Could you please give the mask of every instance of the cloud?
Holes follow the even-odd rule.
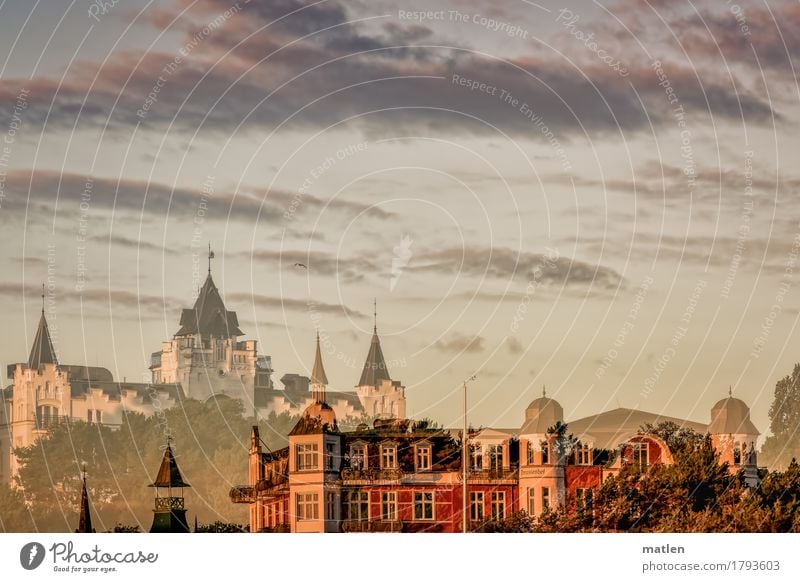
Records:
[[[348,317],[365,318],[366,314],[339,304],[334,304],[311,300],[305,300],[290,298],[273,297],[260,294],[254,294],[235,292],[226,294],[226,300],[233,302],[244,303],[259,307],[268,308],[272,310],[283,309],[291,311],[311,314],[318,313],[336,315],[343,315]]]
[[[486,339],[478,335],[473,337],[457,334],[455,334],[447,340],[440,340],[435,343],[434,347],[439,350],[444,352],[465,353],[476,353],[484,351]]]
[[[520,251],[499,247],[492,248],[467,246],[447,248],[435,251],[421,252],[416,255],[414,265],[407,267],[411,270],[434,273],[451,272],[473,276],[488,277],[505,280],[535,281],[538,285],[561,286],[588,286],[603,289],[614,289],[624,285],[624,277],[609,267],[589,264],[578,260],[565,257],[550,257],[543,254]]]
[[[347,21],[376,15],[368,9],[351,15],[341,2],[330,1],[308,5],[293,0],[249,2],[242,11],[196,42],[198,31],[231,5],[223,1],[198,2],[171,30],[184,33],[186,44],[194,47],[166,77],[163,68],[177,56],[166,52],[137,53],[134,49],[112,54],[105,62],[83,61],[74,65],[66,79],[44,76],[0,81],[0,100],[11,100],[24,85],[31,93],[25,123],[63,128],[109,125],[109,130],[128,134],[133,126],[195,131],[202,123],[207,131],[227,131],[242,124],[242,131],[272,129],[287,121],[289,131],[325,128],[353,116],[352,125],[371,135],[401,135],[423,131],[452,135],[496,135],[498,128],[519,139],[548,140],[542,128],[528,119],[534,115],[563,140],[589,132],[649,130],[649,124],[674,123],[663,91],[637,41],[617,32],[621,52],[632,59],[629,76],[623,79],[568,35],[563,41],[579,56],[570,62],[544,43],[529,43],[522,55],[496,59],[486,51],[407,22],[381,18],[367,24]],[[750,123],[767,123],[775,113],[769,102],[730,71],[724,73],[664,56],[664,68],[688,112],[739,119],[743,111]],[[472,90],[453,82],[454,74],[497,88],[494,95]],[[142,109],[160,76],[164,79],[152,107]],[[521,100],[515,107],[500,100],[501,89]],[[643,97],[649,112],[643,110],[638,97]],[[693,23],[693,31],[702,30],[701,23]],[[165,25],[163,17],[150,24]],[[520,107],[527,103],[530,115]]]

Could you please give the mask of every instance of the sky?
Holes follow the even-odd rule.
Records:
[[[376,300],[378,327],[391,376],[406,385],[409,413],[451,425],[461,421],[461,382],[470,376],[470,420],[474,425],[520,426],[526,404],[546,390],[563,405],[568,420],[623,406],[708,422],[711,406],[730,391],[750,404],[755,425],[767,434],[774,386],[797,362],[800,270],[798,87],[793,58],[800,49],[800,5],[780,0],[685,2],[681,0],[463,1],[131,0],[115,3],[0,3],[0,302],[0,364],[26,360],[41,307],[41,284],[46,283],[46,309],[60,361],[105,366],[121,379],[148,381],[149,356],[177,331],[181,307],[189,307],[206,273],[208,244],[213,245],[213,277],[248,337],[273,358],[274,377],[311,371],[315,330],[319,328],[331,390],[353,389],[368,349]]]

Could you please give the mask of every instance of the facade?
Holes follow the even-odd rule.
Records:
[[[101,367],[61,364],[58,360],[52,342],[45,314],[43,309],[28,360],[7,366],[7,376],[13,383],[4,390],[0,412],[0,481],[11,485],[18,469],[13,449],[31,445],[51,428],[59,424],[76,420],[112,426],[121,424],[123,414],[127,411],[149,414],[155,409],[166,409],[183,397],[182,386],[174,383],[158,384],[133,383],[116,381],[110,371]]]
[[[356,424],[365,421],[371,421],[377,418],[397,418],[402,419],[406,417],[406,407],[405,388],[400,381],[391,379],[375,323],[369,347],[360,378],[354,391],[326,391],[326,402],[335,412],[340,423]],[[294,374],[287,374],[280,379],[286,388],[282,390],[269,389],[257,390],[255,395],[256,409],[259,417],[268,418],[269,413],[299,415],[316,401],[312,392],[313,374],[311,378]],[[316,345],[319,352],[319,337]]]
[[[263,450],[257,427],[253,427],[249,455],[249,483],[231,489],[232,502],[250,505],[250,532],[461,532],[463,498],[460,432],[427,429],[404,419],[376,420],[373,426],[362,425],[356,431],[340,432],[333,409],[326,404],[324,387],[316,383],[313,402],[289,436],[289,447],[269,453]],[[636,410],[621,408],[564,424],[562,405],[544,393],[529,404],[520,429],[485,428],[470,433],[467,475],[467,521],[470,531],[481,530],[488,522],[500,521],[521,509],[534,516],[559,506],[585,507],[605,480],[626,467],[674,463],[668,444],[655,434],[643,433],[640,427],[668,421],[709,435],[722,460],[729,462],[730,472],[742,471],[750,484],[757,484],[755,442],[759,433],[750,420],[747,405],[730,395],[713,406],[709,425]],[[565,445],[567,433],[575,438],[571,445]],[[319,349],[316,356],[321,370]]]
[[[248,410],[252,410],[255,394],[259,390],[271,389],[271,359],[258,353],[256,340],[238,341],[244,334],[239,327],[236,312],[227,310],[212,277],[209,267],[209,272],[192,309],[183,309],[180,320],[180,327],[171,340],[163,342],[161,350],[152,354],[150,367],[153,384],[172,383],[181,384],[186,397],[204,401],[212,397],[223,395],[242,400]]]
[[[298,415],[315,401],[311,379],[297,374],[284,375],[285,390],[274,390],[271,379],[272,365],[270,356],[259,354],[257,340],[243,340],[236,312],[227,309],[210,273],[210,252],[208,274],[193,306],[182,310],[178,330],[171,340],[163,342],[160,350],[151,354],[151,383],[120,382],[104,367],[62,364],[58,361],[43,308],[28,361],[7,366],[7,376],[13,382],[0,392],[0,482],[12,484],[17,471],[14,449],[31,445],[55,425],[76,420],[119,427],[126,411],[147,414],[169,408],[182,398],[205,399],[222,396],[241,399],[245,410],[266,418],[271,412]],[[327,401],[339,419],[359,422],[377,417],[405,417],[405,390],[401,383],[390,378],[375,325],[371,343],[359,384],[355,391],[328,392]]]

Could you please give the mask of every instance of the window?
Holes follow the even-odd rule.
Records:
[[[346,492],[345,519],[353,521],[369,521],[369,492],[361,490],[351,490]]]
[[[335,470],[335,443],[325,443],[325,466],[327,471],[331,471]]]
[[[88,411],[87,409],[87,422],[91,424],[93,419],[93,412],[90,408]]]
[[[592,494],[592,490],[587,488],[576,488],[576,509],[581,510],[588,509],[591,505]]]
[[[535,488],[532,487],[528,489],[528,504],[527,509],[528,515],[533,516],[535,515],[535,506],[536,508],[535,499]]]
[[[550,508],[550,487],[542,487],[542,511]]]
[[[335,494],[331,492],[327,492],[325,499],[325,520],[335,520]]]
[[[528,440],[526,448],[526,452],[527,464],[532,465],[530,464],[535,464],[534,451],[533,444],[529,441]]]
[[[417,471],[427,471],[431,469],[431,447],[428,445],[421,445],[416,447],[416,467]]]
[[[296,445],[296,470],[300,471],[316,469],[318,466],[318,446],[315,442],[314,444],[300,444]]]
[[[479,471],[483,469],[483,453],[481,445],[471,445],[471,463],[473,471]]]
[[[491,493],[491,513],[493,521],[501,521],[505,519],[505,492],[499,491],[495,491]]]
[[[491,470],[498,472],[502,471],[503,467],[503,445],[490,445],[489,449],[490,465]]]
[[[385,521],[396,521],[398,513],[397,508],[397,496],[396,492],[383,492],[381,498],[381,519]]]
[[[98,410],[95,411],[96,422],[99,424],[102,422],[102,411]]]
[[[549,464],[549,458],[550,446],[547,441],[543,441],[539,444],[541,444],[541,453],[542,459],[541,464]]]
[[[434,509],[433,492],[414,492],[414,520],[433,520],[434,516]]]
[[[733,450],[733,462],[735,466],[741,464],[742,456],[741,451],[742,451],[740,443],[735,443]]]
[[[576,463],[579,465],[592,465],[591,450],[588,444],[579,443],[576,448]]]
[[[397,450],[396,446],[392,445],[383,445],[381,448],[381,469],[393,469],[397,468]]]
[[[484,521],[484,492],[470,492],[470,517],[472,522],[480,522]]]
[[[361,444],[351,446],[350,459],[350,465],[352,469],[359,470],[368,468],[368,464],[366,450],[366,445]]]
[[[318,494],[315,493],[296,494],[296,512],[297,520],[314,520],[319,519],[318,502]]]
[[[645,442],[636,442],[632,444],[632,460],[633,464],[641,469],[645,469],[648,465],[648,444]]]

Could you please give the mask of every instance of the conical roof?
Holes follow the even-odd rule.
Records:
[[[76,533],[93,533],[87,488],[86,479],[84,474],[83,481],[81,499],[81,506],[78,529],[77,528]]]
[[[180,322],[181,327],[176,336],[192,335],[197,334],[208,336],[223,337],[240,336],[245,334],[238,328],[238,319],[235,312],[226,310],[223,300],[209,272],[192,309],[183,309]]]
[[[45,315],[43,309],[28,361],[28,368],[37,368],[44,363],[58,364],[56,354],[54,349]]]
[[[191,487],[183,479],[174,456],[170,445],[168,444],[163,457],[162,462],[155,480],[150,486],[153,487]]]
[[[385,380],[391,380],[385,361],[376,327],[375,326],[370,346],[358,386],[378,386]]]
[[[328,380],[324,368],[321,354],[319,333],[317,333],[315,359],[310,380],[311,384],[316,384],[324,386],[328,385]]]

